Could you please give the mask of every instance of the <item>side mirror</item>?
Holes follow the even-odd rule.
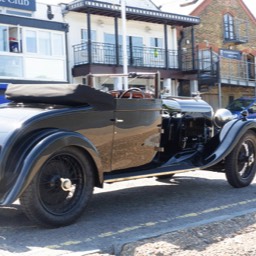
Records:
[[[255,112],[253,108],[249,108],[248,111],[250,114],[251,114]]]

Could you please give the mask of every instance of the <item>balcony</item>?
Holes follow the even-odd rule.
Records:
[[[256,86],[256,77],[255,75],[256,67],[255,63],[246,61],[232,59],[221,57],[220,58],[220,78],[222,83],[238,85],[245,86]]]
[[[73,46],[74,54],[74,67],[81,65],[92,64],[96,65],[98,64],[118,66],[123,64],[123,59],[122,46],[117,47],[113,44],[94,42],[90,44],[86,43]],[[143,47],[135,46],[129,47],[128,45],[127,49],[128,65],[132,67],[170,69],[179,70],[178,57],[178,51],[174,50],[170,50],[166,51],[165,49],[152,47]]]
[[[256,85],[256,64],[252,61],[245,61],[240,59],[228,58],[217,54],[210,49],[202,49],[197,52],[198,56],[198,60],[195,61],[198,71],[198,79],[199,85],[212,85],[219,82],[223,84],[246,86],[250,86],[255,87]]]
[[[232,44],[236,44],[235,45],[248,43],[249,39],[248,30],[248,21],[236,18],[234,18],[232,22],[228,21],[224,22],[224,43]]]

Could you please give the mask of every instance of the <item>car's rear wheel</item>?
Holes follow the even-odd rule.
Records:
[[[225,161],[226,172],[226,176],[229,183],[234,187],[238,188],[248,186],[253,180],[255,176],[256,170],[256,135],[253,131],[248,131],[240,140],[236,146],[233,150],[227,157]]]
[[[20,200],[21,205],[26,215],[34,222],[39,225],[49,227],[55,227],[64,226],[73,223],[81,215],[89,200],[92,194],[94,183],[92,168],[92,165],[88,157],[78,149],[69,147],[71,148],[65,148],[55,153],[47,159],[25,192],[21,195]]]

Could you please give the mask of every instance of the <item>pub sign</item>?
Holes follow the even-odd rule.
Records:
[[[36,5],[35,1],[37,0],[0,0],[0,6],[8,7],[12,8],[25,10],[34,11],[36,10]]]
[[[240,60],[242,59],[242,53],[239,51],[227,49],[220,49],[220,56],[222,56],[226,58]]]

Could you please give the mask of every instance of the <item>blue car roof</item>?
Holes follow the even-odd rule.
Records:
[[[4,84],[0,83],[0,89],[5,90],[6,90],[8,84]]]

